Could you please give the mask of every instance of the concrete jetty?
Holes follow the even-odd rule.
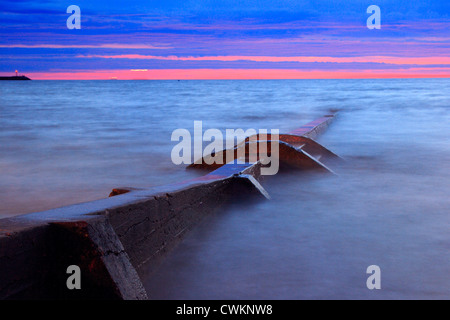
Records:
[[[140,279],[153,270],[165,256],[202,218],[242,195],[251,195],[265,199],[271,198],[260,183],[262,165],[260,159],[252,163],[229,163],[216,167],[205,165],[199,168],[210,171],[201,177],[177,183],[145,189],[123,188],[114,188],[108,198],[0,220],[0,299],[128,299],[132,300],[149,299]],[[336,155],[313,140],[319,134],[329,125],[334,116],[327,116],[299,128],[288,134],[280,135],[280,162],[290,167],[331,171],[325,163],[331,159],[339,159]],[[81,289],[68,289],[66,282],[69,276],[67,268],[72,265],[78,266],[81,271]],[[242,142],[248,144],[255,139]]]

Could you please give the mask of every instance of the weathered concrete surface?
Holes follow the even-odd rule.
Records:
[[[105,216],[92,216],[80,221],[68,222],[53,222],[25,221],[21,219],[13,219],[16,227],[7,234],[3,234],[0,238],[0,264],[1,268],[0,277],[0,299],[142,299],[146,299],[146,294],[138,276],[117,236]],[[66,288],[67,270],[68,265],[78,265],[82,271],[82,290],[70,290]]]
[[[252,181],[245,177],[246,172],[254,168],[247,165],[243,171],[244,176],[236,174],[241,168],[227,168],[230,173],[224,170],[216,171],[204,177],[184,182],[185,187],[170,192],[157,194],[148,199],[125,206],[115,208],[108,210],[107,214],[119,238],[129,254],[131,261],[141,275],[145,272],[151,271],[159,262],[161,257],[176,244],[180,241],[186,232],[206,215],[211,214],[232,198],[241,193],[248,194],[249,192],[260,193],[260,185],[254,186]]]
[[[0,299],[148,299],[140,279],[146,272],[151,272],[166,253],[182,239],[183,235],[205,216],[241,195],[247,198],[249,193],[262,197],[270,198],[258,181],[262,165],[259,160],[253,163],[229,163],[204,176],[179,183],[147,189],[117,188],[112,191],[109,198],[6,219],[0,219]],[[306,150],[332,157],[332,155],[305,138],[280,144],[285,162],[294,166],[310,166],[329,171],[325,165],[310,155]],[[327,126],[331,118],[323,118],[296,130],[291,136],[313,137]],[[65,283],[69,276],[66,271],[69,265],[78,265],[81,270],[81,290],[69,290]],[[302,143],[310,149],[298,150],[294,143]],[[294,139],[287,135],[286,139]]]
[[[280,166],[284,167],[308,170],[316,170],[326,172],[334,173],[327,165],[333,162],[341,159],[341,158],[312,139],[312,137],[316,137],[328,127],[334,116],[330,115],[325,117],[320,118],[301,127],[293,131],[289,134],[280,134],[276,137],[271,134],[258,134],[248,137],[232,149],[226,149],[204,157],[200,160],[196,161],[188,166],[188,168],[208,170],[215,170],[231,160],[239,160],[240,162],[249,163],[253,161],[261,161],[264,156],[275,156],[271,150],[274,143],[278,143],[278,158]]]
[[[180,241],[184,234],[206,215],[211,213],[237,194],[254,193],[261,196],[265,193],[259,184],[255,185],[254,177],[259,177],[260,164],[252,165],[228,165],[205,176],[171,185],[158,187],[146,190],[130,190],[121,188],[120,195],[96,201],[0,220],[0,299],[146,299],[147,296],[140,280],[143,270],[150,270],[156,265],[166,252]],[[66,272],[68,265],[77,265],[81,268],[82,278],[82,290],[68,290],[66,286],[68,276]]]
[[[278,150],[278,160],[281,167],[291,169],[316,170],[329,173],[334,173],[328,166],[323,163],[323,159],[333,159],[334,153],[323,147],[319,148],[312,144],[313,140],[305,137],[297,137],[303,140],[309,139],[307,148],[318,152],[320,149],[320,154],[310,155],[304,147],[307,143],[303,143],[301,148],[280,140],[276,141]],[[245,141],[231,151],[233,159],[245,163],[251,163],[251,161],[261,161],[266,155],[273,156],[271,140],[257,141]],[[209,161],[209,157],[202,158],[208,161],[197,164],[190,164],[189,168],[212,170],[216,170],[221,167],[223,162],[224,164],[229,156],[226,154],[231,150],[223,150],[215,154],[215,159],[221,159],[220,163]]]
[[[291,135],[304,136],[313,139],[315,139],[326,130],[331,123],[335,115],[328,115],[317,119],[290,132]]]
[[[314,140],[308,137],[304,136],[300,136],[289,134],[280,134],[278,138],[280,142],[283,142],[297,149],[300,149],[313,157],[321,162],[326,163],[332,163],[336,161],[341,161],[342,159],[337,155]],[[250,142],[252,140],[260,141],[262,138],[259,134],[248,138],[241,144]],[[264,138],[268,141],[270,141],[273,139],[271,134],[267,134]],[[284,161],[283,160],[283,155],[280,155],[280,160]]]

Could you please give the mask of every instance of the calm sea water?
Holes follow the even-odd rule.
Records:
[[[204,128],[278,129],[284,133],[334,110],[339,110],[338,117],[319,141],[347,160],[345,165],[335,169],[340,175],[336,177],[296,172],[281,174],[266,180],[263,184],[274,199],[255,203],[237,203],[206,219],[173,251],[153,275],[143,280],[150,297],[157,299],[220,299],[387,298],[391,299],[450,298],[450,228],[450,172],[450,79],[422,79],[418,80],[325,80],[271,81],[60,81],[0,82],[0,218],[40,210],[107,197],[112,188],[121,186],[144,187],[176,181],[198,174],[172,164],[169,153],[175,144],[169,139],[173,130],[183,127],[193,132],[193,120],[202,120]],[[380,266],[382,290],[366,289],[366,268],[372,264]]]

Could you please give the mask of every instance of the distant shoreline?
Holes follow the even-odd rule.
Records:
[[[280,79],[276,78],[272,79],[267,78],[259,79],[255,78],[255,79],[203,79],[35,79],[32,81],[279,81],[291,81],[300,80],[304,81],[317,80],[336,80],[340,81],[355,80],[412,80],[435,79],[450,79],[450,76],[435,76],[433,77],[419,77],[415,78],[409,77],[387,78],[297,78],[292,78]],[[0,80],[33,80],[25,76],[18,76],[20,77],[10,76],[11,77],[0,76]]]
[[[21,76],[0,76],[0,80],[17,80],[15,81],[20,80],[31,80],[31,79],[23,75]]]

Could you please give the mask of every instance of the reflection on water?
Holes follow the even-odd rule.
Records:
[[[346,164],[334,168],[338,177],[296,172],[280,174],[262,182],[273,200],[254,203],[237,203],[206,219],[174,250],[152,276],[143,280],[150,296],[157,299],[269,298],[273,299],[325,298],[450,298],[449,283],[449,179],[450,147],[448,142],[450,117],[450,80],[367,80],[245,81],[33,82],[29,85],[0,83],[0,215],[16,214],[105,197],[114,186],[144,187],[182,179],[194,174],[170,163],[171,132],[179,127],[193,130],[193,120],[202,120],[204,129],[213,128],[279,128],[283,133],[336,109],[340,110],[338,118],[319,141],[346,160]],[[382,273],[382,290],[372,292],[366,288],[366,267],[373,264],[379,265]]]

